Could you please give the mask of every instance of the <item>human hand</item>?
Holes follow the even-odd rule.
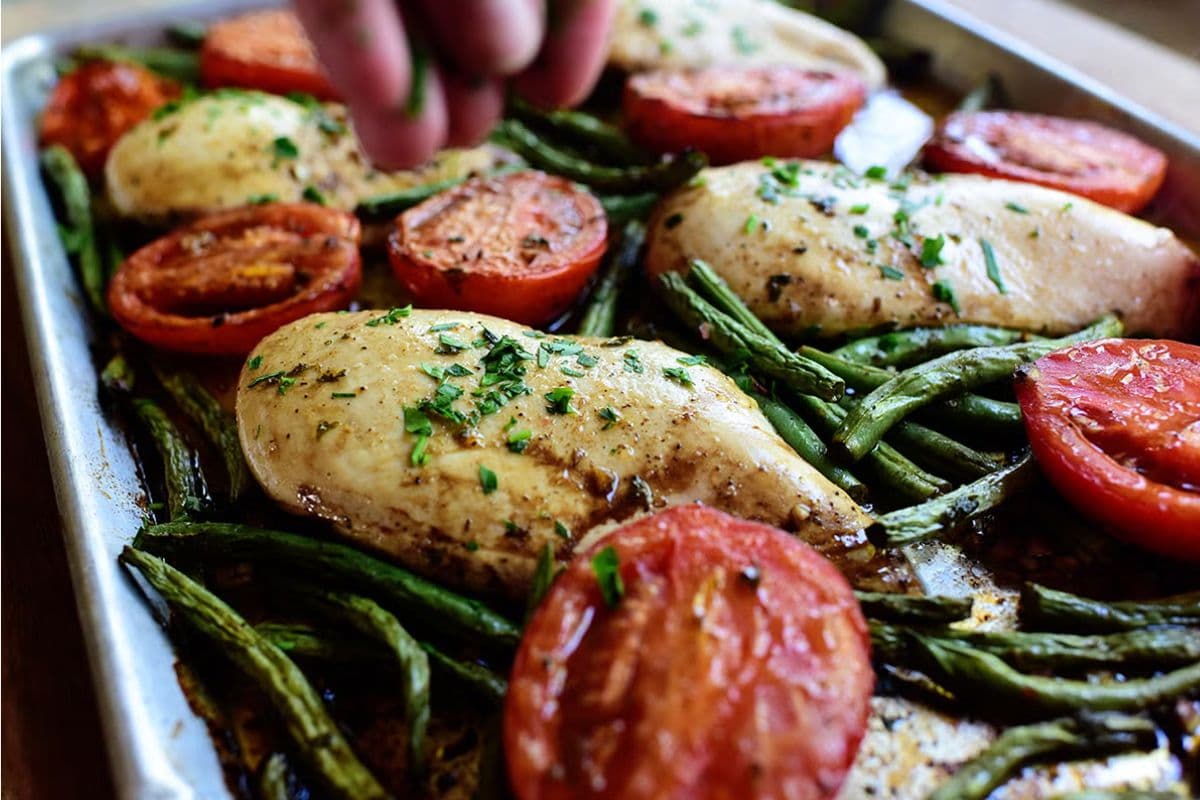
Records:
[[[298,15],[335,87],[347,101],[363,151],[380,166],[390,168],[410,167],[428,160],[440,147],[472,144],[484,138],[502,114],[507,83],[525,99],[543,106],[573,105],[586,97],[604,65],[615,0],[294,0]],[[409,103],[415,72],[420,102]]]

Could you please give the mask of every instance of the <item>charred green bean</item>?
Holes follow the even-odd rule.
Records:
[[[168,515],[172,521],[191,513],[203,512],[207,506],[207,485],[202,476],[197,457],[178,429],[161,408],[152,400],[140,398],[132,401],[133,410],[151,436],[162,462],[167,500]]]
[[[200,428],[219,453],[225,466],[228,482],[229,500],[234,503],[253,484],[243,456],[235,420],[193,374],[181,371],[171,371],[156,363],[153,368],[157,378],[182,412]]]
[[[1087,598],[1032,583],[1023,586],[1020,607],[1020,617],[1022,622],[1044,630],[1089,631],[1101,632],[1131,630],[1156,625],[1200,625],[1200,592],[1156,600],[1108,602]]]
[[[636,267],[645,237],[645,227],[639,222],[633,221],[626,224],[621,233],[619,243],[610,256],[592,293],[577,329],[578,336],[611,337],[614,331],[621,291]]]
[[[76,256],[81,282],[88,301],[94,311],[103,315],[107,313],[105,294],[106,282],[106,270],[97,239],[91,205],[91,193],[88,182],[71,153],[59,144],[43,149],[40,159],[43,168],[59,192],[66,221],[59,228],[64,247],[68,253]]]
[[[1018,330],[971,324],[959,324],[936,328],[920,328],[886,333],[881,335],[859,338],[831,351],[830,355],[853,362],[880,367],[908,367],[957,350],[981,347],[1002,346],[1039,338]]]

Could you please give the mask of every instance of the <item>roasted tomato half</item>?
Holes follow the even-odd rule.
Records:
[[[200,57],[201,76],[205,85],[211,87],[242,87],[280,94],[292,92],[306,93],[323,100],[337,100],[338,96],[316,57],[315,52],[298,19],[291,11],[278,9],[251,12],[213,23],[202,45]]]
[[[115,321],[136,337],[163,349],[218,355],[245,355],[266,335],[285,324],[312,313],[345,308],[355,296],[361,282],[360,225],[353,215],[312,204],[279,204],[243,208],[213,215],[178,229],[130,255],[108,284],[108,304]]]
[[[1169,340],[1108,339],[1082,344],[1049,354],[1019,371],[1016,389],[1034,454],[1048,479],[1082,513],[1107,525],[1122,539],[1165,555],[1200,562],[1200,347]]]
[[[965,172],[1033,183],[1077,194],[1127,213],[1137,213],[1151,200],[1164,179],[1168,161],[1162,152],[1127,134],[1093,122],[1026,113],[1004,111],[957,112],[946,117],[925,149],[925,162],[934,171]]]
[[[690,147],[706,153],[713,164],[725,164],[767,156],[814,158],[831,152],[836,135],[849,123],[866,98],[866,85],[854,74],[777,66],[761,67],[713,67],[702,69],[654,71],[631,76],[625,87],[624,112],[631,137],[656,153],[675,152]]]
[[[513,666],[504,714],[504,739],[511,783],[519,800],[582,798],[732,798],[785,797],[810,800],[835,797],[864,734],[874,680],[865,624],[852,590],[834,566],[796,538],[777,529],[696,505],[672,508],[623,526],[575,558],[555,581],[528,624]]]
[[[426,307],[478,311],[533,325],[549,322],[569,308],[576,300],[597,268],[606,248],[607,218],[597,198],[568,180],[533,170],[494,177],[474,179],[437,195],[398,216],[387,247],[395,275],[414,296],[417,303]]]

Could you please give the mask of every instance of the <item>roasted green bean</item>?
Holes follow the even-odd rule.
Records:
[[[121,353],[116,353],[110,359],[100,373],[100,383],[107,391],[115,395],[123,395],[132,392],[136,383],[136,372],[127,358]]]
[[[146,527],[135,538],[136,546],[162,556],[261,561],[274,566],[286,565],[351,587],[382,602],[412,611],[432,622],[440,622],[456,633],[495,646],[512,648],[520,641],[520,629],[510,621],[477,601],[464,597],[408,571],[343,544],[281,531],[271,531],[233,523],[173,523]]]
[[[184,48],[197,49],[201,47],[207,35],[207,26],[198,22],[185,21],[168,26],[166,30],[167,37],[174,45]]]
[[[1029,582],[1022,590],[1020,607],[1020,617],[1023,623],[1045,630],[1087,631],[1104,632],[1136,629],[1154,625],[1200,625],[1200,592],[1156,600],[1108,602],[1086,598]]]
[[[878,367],[891,367],[904,368],[956,350],[980,347],[1001,346],[1037,338],[1021,331],[981,325],[958,324],[937,328],[921,328],[891,332],[880,335],[860,338],[834,350],[829,354],[846,360]]]
[[[619,195],[608,195],[600,197],[600,201],[611,224],[619,224],[633,220],[644,220],[658,202],[661,196],[658,192],[646,192],[637,194]]]
[[[904,420],[891,429],[887,440],[916,464],[936,474],[946,475],[959,480],[970,481],[984,476],[1000,468],[1003,464],[1003,456],[983,453],[967,446],[948,436],[910,420]]]
[[[294,792],[291,783],[290,771],[286,757],[283,753],[276,752],[264,761],[259,774],[259,793],[264,800],[293,800]]]
[[[971,615],[973,601],[971,597],[933,596],[919,596],[887,593],[856,591],[855,593],[865,616],[871,619],[893,622],[920,623],[939,623],[952,622],[964,619]]]
[[[58,190],[66,220],[59,228],[64,247],[68,253],[76,256],[81,282],[88,301],[94,311],[102,315],[107,314],[105,294],[106,284],[106,270],[97,239],[91,205],[91,192],[87,180],[71,153],[60,145],[54,145],[41,151],[41,165]]]
[[[131,47],[114,44],[94,44],[80,47],[72,54],[77,58],[83,60],[100,60],[135,63],[161,75],[184,84],[196,84],[200,79],[198,54],[193,50],[164,47]]]
[[[867,499],[868,488],[846,468],[832,462],[829,457],[827,448],[820,438],[804,420],[785,404],[760,393],[753,393],[754,397],[763,413],[783,440],[788,444],[806,461],[832,482],[843,490],[856,502],[861,503]]]
[[[362,200],[355,206],[355,215],[368,220],[381,220],[390,219],[403,212],[446,190],[465,182],[466,178],[451,178],[445,180],[423,184]]]
[[[248,468],[243,457],[235,420],[191,373],[169,370],[158,364],[153,364],[154,372],[160,383],[172,398],[181,411],[199,427],[220,454],[227,473],[230,502],[236,502],[252,483]]]
[[[525,123],[540,126],[560,136],[566,143],[594,153],[607,163],[623,166],[647,164],[648,155],[631,142],[622,130],[589,114],[573,110],[541,110],[514,96],[510,101],[511,111]]]
[[[261,636],[227,604],[164,561],[138,549],[125,547],[120,560],[137,569],[187,625],[220,647],[223,653],[249,678],[254,681],[267,697],[300,755],[332,795],[350,800],[381,800],[390,796],[355,755],[337,725],[329,716],[320,697],[293,662],[281,651]]]
[[[190,512],[195,513],[207,510],[207,484],[202,475],[197,457],[176,426],[156,403],[149,399],[139,398],[132,401],[134,412],[149,432],[162,462],[167,500],[168,513],[171,520],[176,520]]]
[[[612,251],[588,302],[577,329],[578,336],[609,337],[613,335],[621,290],[636,268],[645,237],[645,227],[639,222],[631,221],[623,228],[618,246]]]

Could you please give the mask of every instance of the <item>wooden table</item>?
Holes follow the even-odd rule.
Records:
[[[10,268],[5,263],[2,289],[3,383],[3,535],[0,539],[0,580],[2,584],[2,636],[3,798],[17,800],[84,798],[102,800],[114,796],[61,540],[60,523],[50,480]],[[999,26],[1020,35],[1186,127],[1200,131],[1200,63],[1125,33],[1119,28],[1048,0],[953,0]],[[1133,5],[1118,0],[1069,0],[1076,5],[1113,14],[1128,25],[1146,24],[1152,36],[1195,58],[1198,45],[1193,33],[1200,28],[1200,3],[1196,0],[1148,0]],[[79,21],[124,10],[165,5],[169,0],[57,0],[5,0],[3,30],[5,40],[68,19]]]

